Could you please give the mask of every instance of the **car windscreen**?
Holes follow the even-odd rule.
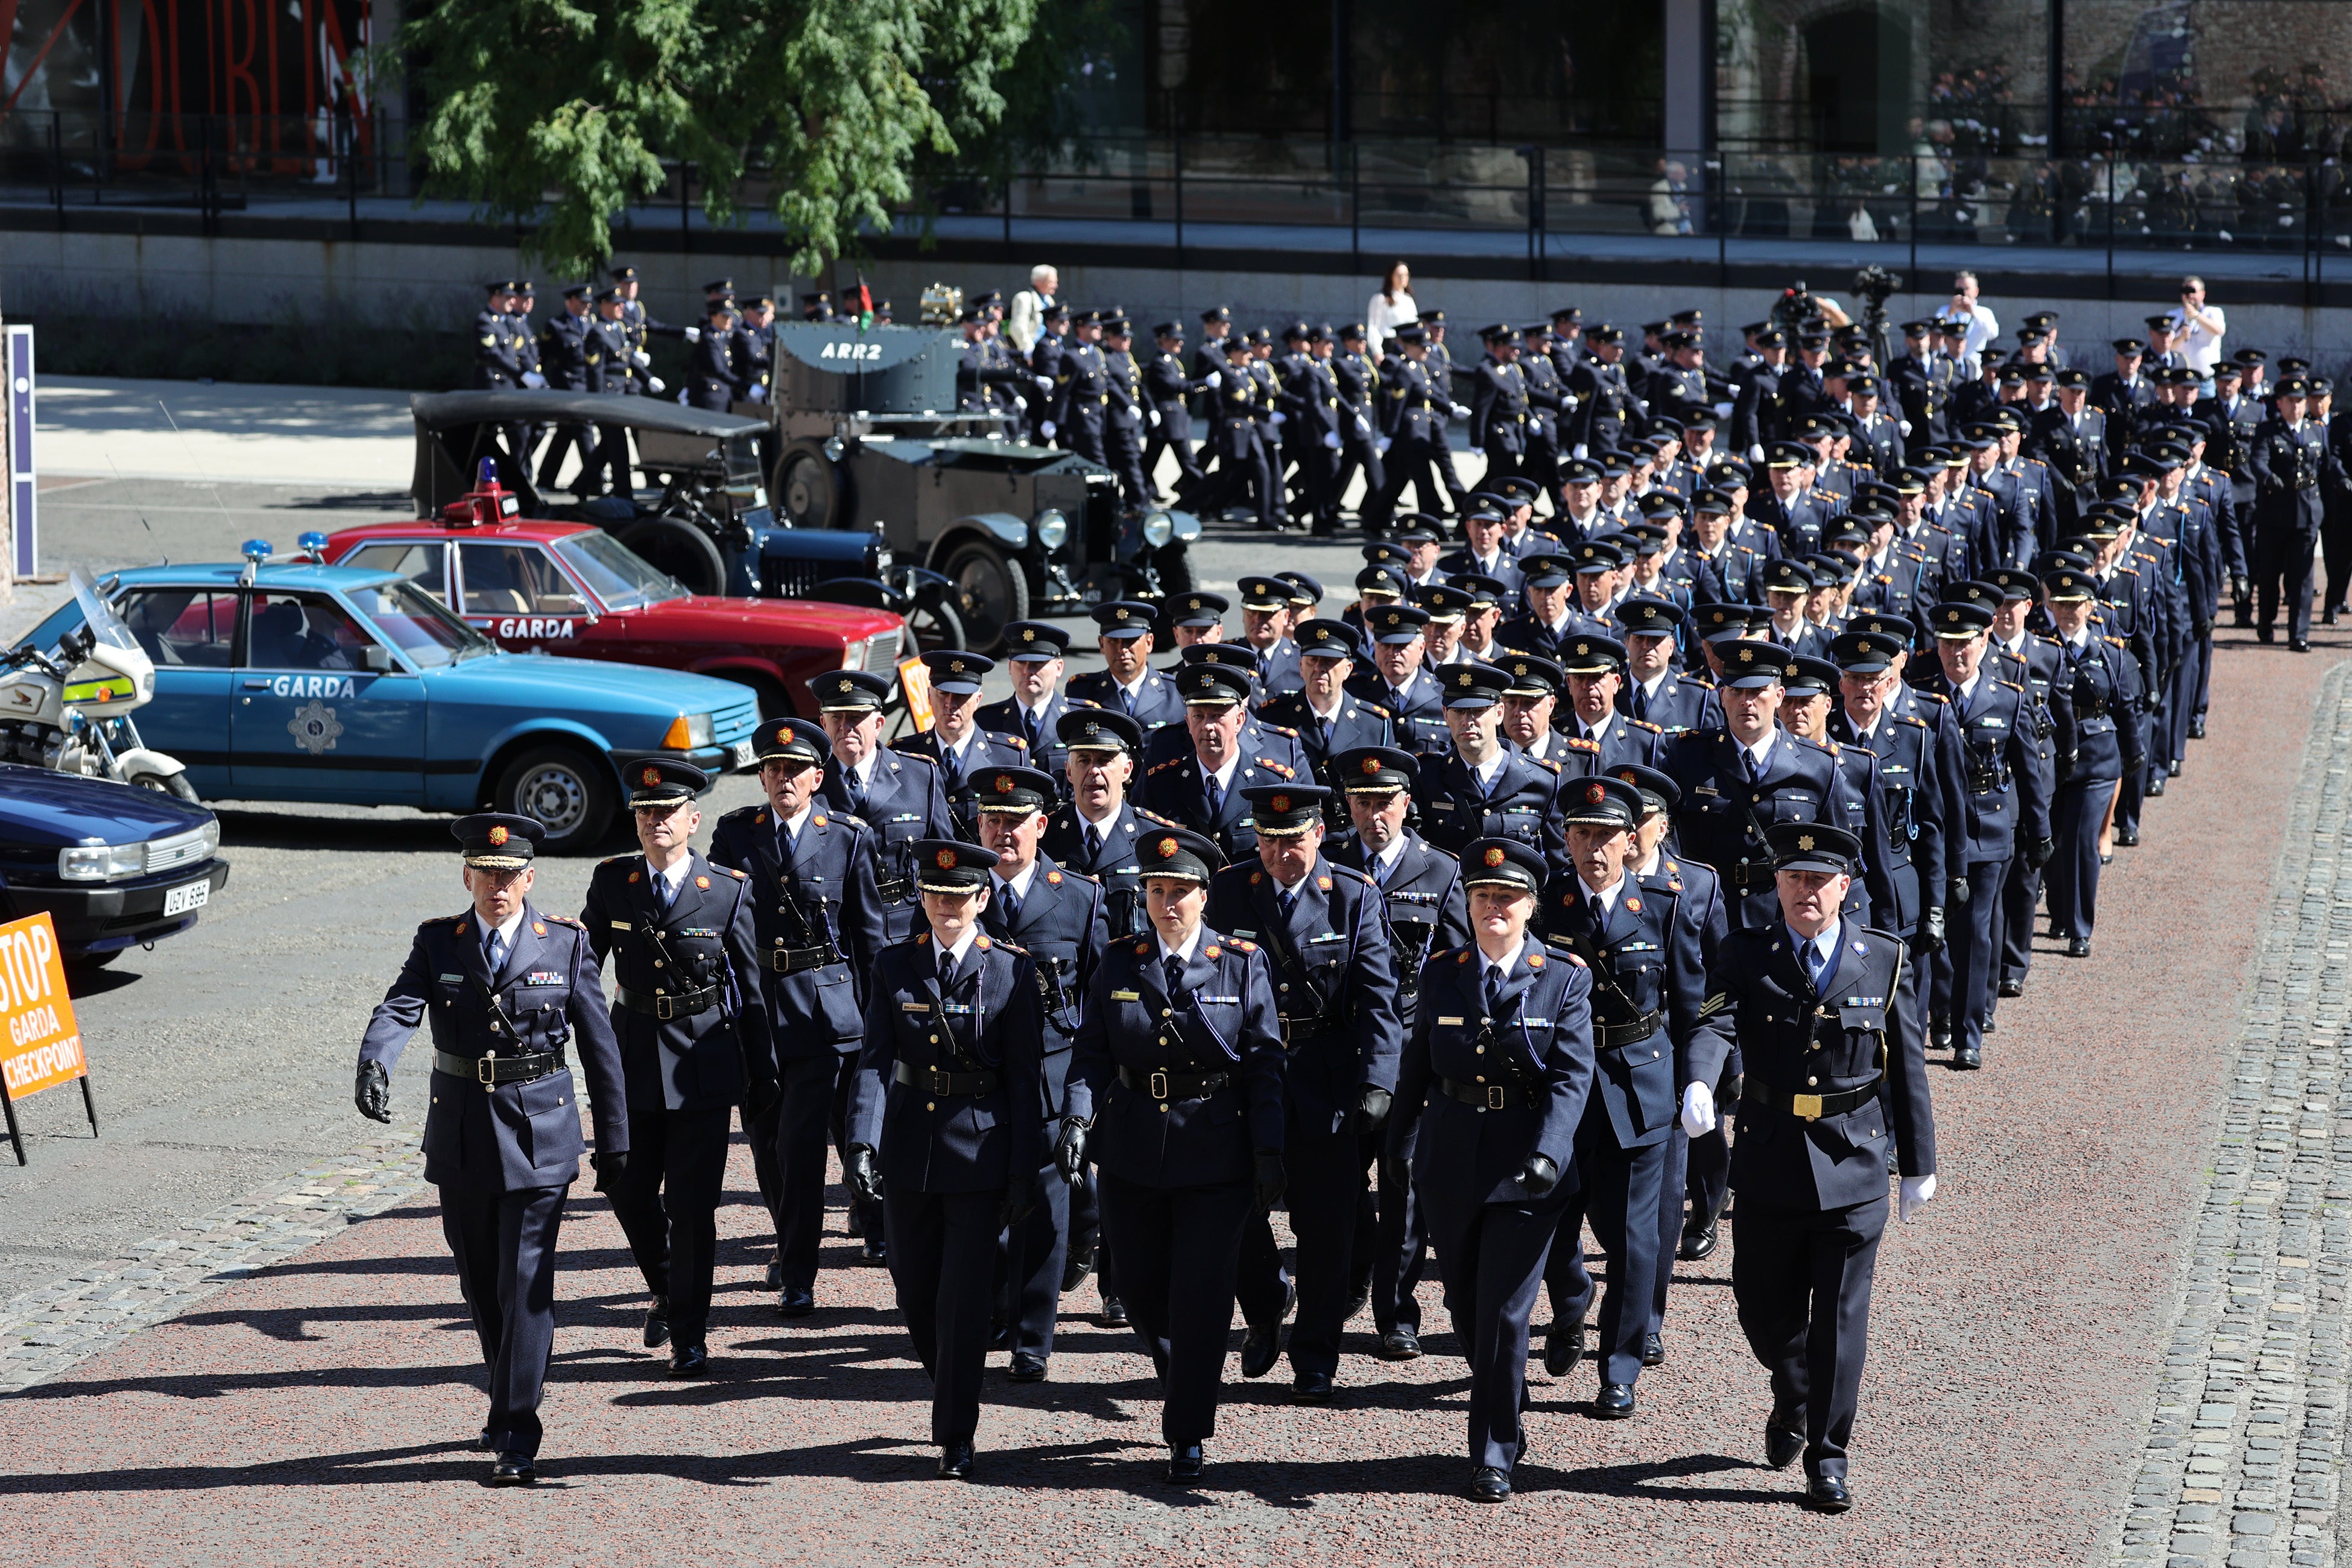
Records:
[[[554,542],[552,548],[606,606],[618,612],[687,596],[688,590],[675,579],[660,572],[604,531],[590,531],[569,535]]]
[[[496,651],[495,646],[410,583],[399,581],[352,591],[348,596],[355,608],[385,637],[421,668],[440,668],[465,658]]]

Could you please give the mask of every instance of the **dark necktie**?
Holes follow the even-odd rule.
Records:
[[[1815,994],[1820,995],[1833,951],[1825,953],[1818,942],[1810,942],[1805,944],[1807,968]]]
[[[1004,882],[999,889],[999,903],[1004,925],[1008,932],[1019,920],[1022,907],[1021,896],[1013,883]]]
[[[1594,934],[1597,938],[1605,929],[1607,922],[1607,910],[1602,900],[1597,893],[1589,897],[1590,914]]]
[[[842,775],[853,812],[862,818],[869,816],[867,791],[856,769],[845,767]]]
[[[1501,1009],[1501,999],[1504,982],[1502,970],[1489,963],[1485,969],[1484,990],[1484,1007],[1487,1019],[1495,1018]]]
[[[1761,773],[1761,765],[1755,752],[1751,750],[1743,749],[1743,755],[1748,781],[1751,785],[1760,782]]]
[[[1103,840],[1100,831],[1092,822],[1085,822],[1083,828],[1083,835],[1090,866],[1098,861],[1102,855]]]
[[[508,954],[507,942],[503,933],[494,929],[490,933],[485,944],[485,956],[489,974],[495,979],[501,970]]]
[[[1029,744],[1029,749],[1033,756],[1042,754],[1045,744],[1043,719],[1037,711],[1024,708],[1023,711],[1024,728]]]
[[[1177,997],[1181,988],[1184,963],[1181,956],[1170,955],[1164,962],[1163,965],[1167,993],[1171,1002]]]
[[[1122,687],[1118,689],[1123,710],[1131,718],[1135,715],[1138,694],[1136,690]]]
[[[1636,681],[1631,689],[1630,704],[1634,719],[1647,721],[1648,689],[1642,684]]]
[[[951,951],[941,952],[938,964],[940,984],[943,992],[952,989],[958,977],[959,964],[956,955]]]
[[[1224,803],[1225,788],[1213,773],[1203,773],[1204,792],[1210,818],[1213,820],[1220,816]]]
[[[1296,889],[1286,889],[1278,893],[1278,908],[1280,913],[1286,926],[1294,913],[1298,895]]]

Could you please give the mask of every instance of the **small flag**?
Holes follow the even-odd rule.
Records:
[[[850,298],[858,329],[862,332],[871,328],[876,321],[872,293],[860,273],[856,285]]]

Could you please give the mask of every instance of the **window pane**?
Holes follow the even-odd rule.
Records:
[[[253,668],[302,670],[353,670],[362,667],[362,650],[373,640],[337,602],[316,595],[256,593],[253,596],[251,647],[247,665]]]
[[[496,647],[437,602],[408,584],[393,584],[355,593],[353,599],[383,636],[422,668],[436,668],[476,654],[494,651]]]
[[[466,542],[459,544],[467,612],[475,615],[581,615],[587,609],[576,588],[538,545]]]
[[[120,611],[140,646],[159,668],[184,666],[226,668],[229,663],[235,626],[236,595],[185,589],[169,588],[130,592],[120,602]]]
[[[443,602],[447,602],[445,545],[438,543],[386,542],[365,545],[341,563],[365,569],[394,572]]]

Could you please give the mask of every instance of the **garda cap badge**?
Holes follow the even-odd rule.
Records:
[[[1597,781],[1588,784],[1584,794],[1588,804],[1599,805],[1606,796],[1607,793],[1604,786]]]
[[[1801,851],[1809,852],[1814,847],[1814,838],[1812,835],[1800,835],[1797,840],[1798,847]]]
[[[488,830],[487,837],[488,842],[493,847],[504,846],[509,840],[509,829],[502,825],[494,825]]]
[[[993,789],[1000,794],[1010,794],[1016,786],[1016,782],[1008,774],[998,774],[993,782]]]
[[[1115,610],[1115,618],[1122,622],[1129,619],[1130,612],[1123,606]]]
[[[1751,663],[1755,656],[1753,648],[1744,647],[1740,650],[1739,657],[1741,663]]]
[[[1180,850],[1181,845],[1175,838],[1163,837],[1156,842],[1156,854],[1163,859],[1174,857]]]
[[[1022,640],[1025,642],[1034,642],[1036,634],[1034,627],[1024,627],[1022,632]]]
[[[1290,797],[1286,795],[1277,795],[1271,797],[1271,805],[1274,811],[1278,814],[1286,814],[1290,809]]]
[[[957,855],[953,849],[942,849],[937,852],[935,858],[936,865],[941,869],[954,869],[957,865]]]
[[[952,659],[950,664],[950,669],[951,673],[961,673],[965,668],[962,660],[959,659]]]
[[[1485,863],[1490,867],[1498,867],[1503,864],[1507,857],[1505,852],[1500,847],[1491,847],[1485,851]]]
[[[1585,642],[1580,642],[1576,647],[1576,652],[1580,655],[1589,654],[1590,648],[1589,644]]]
[[[1361,760],[1360,766],[1361,772],[1368,775],[1377,774],[1381,770],[1381,763],[1377,757],[1368,755]]]
[[[641,784],[649,786],[658,785],[661,782],[661,775],[658,767],[648,765],[641,771]]]

